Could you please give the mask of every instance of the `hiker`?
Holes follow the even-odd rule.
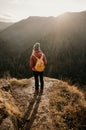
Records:
[[[40,87],[41,91],[43,91],[44,85],[43,74],[45,66],[47,62],[45,54],[41,51],[40,47],[40,43],[36,42],[33,47],[33,49],[32,53],[30,57],[30,66],[32,69],[35,81],[35,91],[38,92],[39,90],[39,79],[40,81]]]

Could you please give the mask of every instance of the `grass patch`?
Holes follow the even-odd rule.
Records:
[[[86,120],[86,103],[84,93],[79,90],[78,90],[76,86],[71,86],[69,85],[65,82],[58,81],[53,84],[52,88],[51,88],[48,90],[52,93],[50,93],[50,109],[52,113],[52,117],[55,124],[56,128],[58,128],[58,130],[85,130],[86,128],[86,124],[85,126]]]
[[[25,86],[30,85],[31,81],[32,80],[26,79],[20,79],[12,78],[8,81],[10,82],[12,86],[16,86],[14,85],[19,86]]]
[[[3,110],[3,115],[14,115],[19,118],[23,117],[22,116],[22,112],[21,114],[20,111],[16,105],[15,106],[15,101],[11,94],[10,94],[7,92],[0,90],[0,117],[2,117],[2,112]]]

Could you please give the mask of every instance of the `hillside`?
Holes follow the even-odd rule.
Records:
[[[45,77],[44,79],[45,83],[45,87],[43,93],[39,92],[37,96],[34,92],[34,82],[33,78],[27,79],[18,80],[16,79],[7,79],[9,80],[1,79],[0,82],[0,129],[3,130],[8,130],[6,129],[13,130],[39,130],[70,130],[85,130],[86,128],[86,123],[85,125],[86,119],[86,102],[84,94],[76,86],[72,86],[68,85],[68,83],[58,80],[50,78]]]
[[[0,34],[0,49],[1,47],[0,56],[0,77],[2,77],[4,72],[9,72],[12,77],[23,78],[27,77],[27,78],[32,76],[31,68],[30,68],[28,63],[29,59],[33,46],[36,41],[38,41],[41,43],[41,47],[43,51],[46,55],[48,60],[48,63],[46,67],[45,74],[47,76],[61,79],[69,79],[75,83],[85,84],[86,82],[86,54],[86,11],[82,12],[72,13],[69,13],[71,12],[65,13],[57,17],[30,17],[21,21],[16,23],[2,32]]]
[[[2,40],[3,44],[8,44],[9,48],[10,46],[11,51],[15,51],[19,52],[23,51],[28,48],[33,46],[31,45],[36,41],[40,39],[52,30],[55,19],[54,17],[36,17],[32,16],[34,17],[29,17],[29,18],[16,23],[12,26],[10,27],[6,30],[0,33],[0,39]],[[18,48],[19,46],[20,48],[20,49]]]
[[[13,23],[0,22],[0,33],[2,31],[13,24]]]

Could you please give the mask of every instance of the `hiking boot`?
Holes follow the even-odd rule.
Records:
[[[40,95],[44,94],[43,93],[43,89],[40,89]]]

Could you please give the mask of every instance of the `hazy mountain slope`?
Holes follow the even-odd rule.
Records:
[[[85,60],[86,56],[86,12],[82,12],[84,13],[67,13],[58,17],[57,21],[57,25],[55,29],[48,35],[41,39],[41,44],[42,42],[43,46],[45,52],[48,57],[49,61],[49,64],[47,69],[50,70],[47,72],[52,73],[53,77],[54,75],[55,77],[56,73],[61,75],[65,75],[66,76],[69,72],[69,76],[72,77],[75,72],[75,75],[78,75],[78,79],[80,75],[81,74],[76,74],[80,72],[82,73],[86,72],[84,65],[86,64]],[[85,74],[83,77],[84,80],[85,76]],[[79,66],[80,64],[80,68]]]
[[[55,20],[54,19],[56,18],[51,17],[45,18],[47,17],[28,17],[30,18],[26,19],[14,24],[14,25],[10,27],[6,30],[1,33],[0,34],[0,40],[1,38],[3,43],[1,44],[8,44],[10,46],[11,50],[12,48],[16,50],[18,46],[19,47],[21,48],[19,49],[18,48],[18,52],[20,50],[20,52],[23,48],[24,51],[28,46],[28,48],[33,45],[31,44],[38,40],[45,35],[50,32],[50,29],[51,31]]]
[[[3,79],[0,80],[0,129],[3,130],[8,128],[13,130],[17,129],[24,130],[28,129],[33,130],[59,130],[67,130],[71,129],[78,130],[85,130],[86,128],[85,121],[86,123],[86,102],[85,98],[84,93],[80,91],[77,87],[73,86],[71,86],[65,82],[58,80],[50,78],[44,78],[45,84],[44,90],[43,92],[39,91],[38,95],[35,93],[34,88],[34,78],[18,80],[16,79],[11,79],[7,80]]]
[[[10,49],[14,48],[16,51],[17,47],[16,46],[20,47],[20,46],[22,47],[18,49],[18,51],[23,49],[24,51],[27,48],[31,47],[34,42],[43,38],[43,40],[47,39],[48,41],[48,37],[50,38],[49,41],[52,45],[52,47],[55,42],[61,43],[65,41],[65,42],[69,42],[71,38],[72,39],[76,42],[75,40],[80,40],[84,39],[86,40],[85,36],[86,34],[86,25],[85,27],[86,19],[86,12],[82,12],[84,13],[66,13],[60,16],[55,18],[56,17],[47,17],[49,18],[41,17],[30,17],[27,19],[26,19],[14,24],[14,25],[10,27],[1,33],[0,34],[0,38],[3,44],[8,44],[8,46],[11,46]],[[56,44],[56,49],[58,45]],[[0,43],[1,45],[1,41]]]
[[[25,77],[30,77],[32,73],[28,63],[29,62],[29,58],[32,50],[33,44],[38,40],[41,44],[42,49],[45,53],[47,57],[48,61],[48,63],[46,67],[45,74],[48,76],[59,78],[69,78],[75,81],[76,82],[80,82],[85,83],[86,79],[86,51],[86,11],[83,12],[75,13],[65,13],[61,15],[58,17],[47,17],[49,18],[43,17],[30,17],[15,24],[7,29],[1,33],[0,34],[0,46],[1,50],[0,53],[1,65],[0,69],[1,68],[0,72],[6,71],[8,70],[11,74],[12,76]]]
[[[2,31],[13,24],[13,23],[0,22],[0,33]]]

